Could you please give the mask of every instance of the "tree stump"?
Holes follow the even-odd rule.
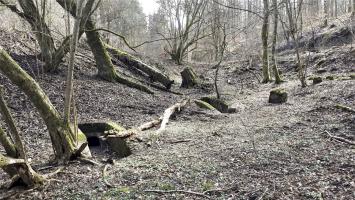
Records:
[[[186,67],[181,73],[182,78],[182,82],[181,87],[184,88],[191,88],[197,85],[198,85],[198,78],[196,74],[192,69],[191,67]]]
[[[284,90],[286,89],[274,89],[276,90],[272,90],[270,93],[269,99],[269,103],[271,103],[278,104],[287,102],[288,95],[286,91]]]

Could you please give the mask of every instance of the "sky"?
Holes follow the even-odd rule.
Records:
[[[144,13],[147,15],[152,14],[156,12],[158,8],[158,3],[157,5],[156,0],[139,0],[139,1],[143,8]]]

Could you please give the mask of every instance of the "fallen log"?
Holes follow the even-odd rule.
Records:
[[[190,101],[188,100],[184,100],[183,102],[179,103],[176,104],[169,108],[164,111],[164,116],[163,114],[161,125],[159,129],[158,128],[157,133],[161,133],[166,127],[166,126],[168,123],[171,116],[176,112],[180,112],[183,107]]]
[[[109,53],[117,59],[124,64],[128,66],[128,69],[132,68],[134,68],[130,70],[136,71],[139,70],[143,72],[149,76],[152,81],[158,82],[165,86],[169,90],[174,82],[174,81],[170,79],[167,75],[163,74],[160,70],[143,62],[142,61],[126,52],[125,52],[113,47],[106,44],[105,46]]]
[[[168,123],[171,116],[175,113],[180,112],[182,108],[186,106],[189,102],[189,100],[184,100],[180,103],[177,103],[165,110],[163,116],[162,116],[158,119],[145,123],[135,128],[130,129],[125,131],[120,131],[120,132],[112,130],[107,132],[108,133],[107,138],[113,138],[117,137],[125,139],[125,138],[132,137],[143,131],[148,130],[157,126],[160,125],[160,127],[157,131],[157,133],[161,133],[166,127],[167,123]]]

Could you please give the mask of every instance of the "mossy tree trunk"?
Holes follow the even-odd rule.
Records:
[[[41,51],[40,59],[45,63],[44,71],[52,71],[56,69],[53,66],[53,56],[56,51],[54,41],[51,35],[51,31],[45,21],[45,16],[42,16],[38,9],[33,0],[17,0],[23,12],[19,11],[14,4],[9,4],[3,0],[0,1],[0,2],[7,5],[8,8],[22,18],[27,21],[30,25],[35,34],[38,43]],[[41,13],[44,14],[46,13]]]
[[[19,11],[14,4],[9,4],[4,0],[0,0],[0,2],[6,5],[9,9],[17,14],[31,24],[32,28],[36,33],[37,40],[41,49],[41,56],[45,63],[45,71],[55,71],[65,56],[69,51],[71,36],[65,38],[60,46],[56,50],[50,30],[45,22],[44,17],[40,13],[38,9],[33,2],[33,0],[18,0],[24,12]],[[79,37],[85,32],[87,36],[89,45],[91,48],[95,58],[98,70],[99,77],[108,81],[116,81],[129,86],[152,94],[153,92],[145,86],[127,78],[125,78],[120,74],[117,73],[105,48],[98,32],[91,30],[95,30],[95,24],[90,17],[95,0],[88,0],[85,8],[91,8],[86,12],[87,16],[82,17],[83,26],[79,33]],[[57,0],[58,3],[73,16],[76,17],[76,3],[72,0]]]
[[[262,54],[262,63],[263,79],[262,83],[268,83],[270,80],[270,78],[269,61],[268,48],[269,22],[269,0],[263,0],[264,6],[264,12],[262,30],[261,36],[262,38],[262,49],[263,47]]]
[[[279,85],[282,81],[280,76],[279,71],[277,67],[276,54],[277,37],[278,27],[278,21],[279,19],[278,14],[279,16],[277,5],[278,7],[277,0],[271,0],[273,1],[274,17],[274,22],[272,44],[272,53],[271,57],[272,67],[275,79],[275,83]]]
[[[0,4],[1,3],[5,5],[13,12],[26,21],[31,25],[32,29],[35,33],[36,39],[39,45],[41,53],[40,58],[45,64],[44,71],[49,72],[57,70],[60,63],[62,63],[65,56],[69,51],[71,36],[67,36],[62,42],[58,48],[55,47],[54,41],[51,35],[51,31],[45,21],[45,15],[41,14],[38,7],[34,4],[33,0],[19,0],[20,6],[23,12],[18,9],[16,5],[8,3],[6,0],[0,0]]]
[[[34,105],[38,111],[41,117],[44,121],[48,129],[52,143],[55,154],[58,161],[63,162],[68,160],[77,153],[71,128],[62,120],[59,114],[52,104],[49,99],[34,79],[27,74],[4,50],[0,50],[0,72],[10,79],[12,83],[16,85],[27,95],[30,100]]]
[[[98,70],[98,76],[103,79],[111,82],[115,81],[151,94],[154,93],[150,89],[145,86],[134,81],[124,77],[116,71],[109,55],[105,47],[100,35],[96,29],[95,23],[90,16],[88,16],[84,27],[86,36],[87,36],[87,41],[93,53],[96,62],[96,66]],[[56,0],[62,7],[64,9],[68,12],[74,17],[76,17],[76,7],[77,7],[75,2],[71,0]],[[72,6],[65,6],[70,5]]]
[[[120,50],[116,48],[112,47],[108,45],[105,45],[107,49],[111,54],[113,56],[121,62],[130,67],[143,72],[149,76],[152,81],[155,81],[160,83],[166,87],[168,89],[170,89],[174,81],[169,78],[170,77],[166,75],[154,67],[147,64],[135,57],[126,52]]]
[[[182,82],[181,87],[184,88],[191,88],[197,85],[198,85],[198,78],[196,74],[191,67],[187,67],[181,72]]]

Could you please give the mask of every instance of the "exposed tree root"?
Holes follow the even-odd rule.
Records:
[[[96,166],[94,165],[100,166],[101,164],[93,160],[92,159],[79,157],[79,158],[76,159],[78,160],[85,163],[90,164]]]
[[[54,176],[60,173],[64,170],[64,167],[61,167],[56,170],[56,171],[43,175],[44,178],[49,179]]]

